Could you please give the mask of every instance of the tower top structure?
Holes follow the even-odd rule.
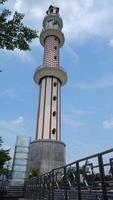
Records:
[[[43,47],[45,46],[45,40],[48,36],[53,35],[54,35],[59,39],[59,43],[60,47],[63,46],[64,42],[64,35],[61,31],[63,26],[63,23],[61,18],[59,14],[59,8],[54,6],[50,5],[49,9],[46,12],[46,16],[44,17],[43,24],[43,29],[40,36],[40,42]]]
[[[59,8],[54,6],[55,5],[50,5],[48,10],[45,12],[49,15],[50,14],[59,14]]]

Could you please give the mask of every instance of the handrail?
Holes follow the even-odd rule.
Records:
[[[111,153],[113,154],[113,148],[110,149],[81,159],[80,159],[61,167],[56,168],[51,171],[44,174],[38,177],[34,178],[30,180],[26,180],[25,185],[25,195],[27,199],[31,198],[31,196],[33,200],[35,200],[37,196],[40,199],[46,198],[45,199],[53,200],[56,198],[56,194],[59,199],[64,198],[65,198],[65,200],[71,199],[71,196],[76,199],[76,197],[80,200],[84,200],[86,197],[97,200],[97,199],[108,200],[109,198],[113,198],[113,164],[112,159],[113,161],[113,155],[111,155]],[[107,159],[105,161],[105,157],[106,155]],[[95,163],[96,160],[96,165]],[[107,167],[107,172],[106,170]],[[109,167],[109,172],[108,170]],[[62,196],[61,198],[59,197]]]

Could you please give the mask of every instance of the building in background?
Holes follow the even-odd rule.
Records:
[[[67,81],[67,77],[66,73],[63,68],[60,67],[60,49],[64,43],[64,35],[62,32],[63,23],[61,18],[59,14],[59,8],[51,5],[47,11],[45,17],[43,21],[43,27],[42,31],[40,35],[40,42],[44,49],[44,53],[43,62],[42,66],[37,68],[34,77],[35,82],[39,85],[40,91],[39,98],[38,113],[37,120],[36,137],[35,141],[32,142],[30,146],[30,152],[28,168],[28,173],[36,169],[40,170],[41,173],[44,173],[50,171],[54,168],[59,167],[65,164],[65,144],[61,140],[61,88]]]
[[[30,137],[21,136],[17,136],[15,148],[13,162],[12,171],[11,180],[10,184],[13,186],[14,184],[14,186],[19,185],[23,185],[24,183],[24,181],[26,176],[28,161],[29,152],[30,140],[31,140]]]

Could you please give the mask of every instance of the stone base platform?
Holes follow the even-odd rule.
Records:
[[[30,147],[29,159],[28,164],[28,175],[34,168],[34,170],[38,169],[41,174],[44,173],[48,172],[55,168],[60,167],[65,165],[65,144],[62,142],[57,141],[53,140],[37,140],[39,141],[35,141],[31,142]]]

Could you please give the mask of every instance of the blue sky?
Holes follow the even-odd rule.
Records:
[[[65,44],[61,50],[60,55],[61,65],[66,71],[68,75],[68,82],[62,89],[62,141],[66,143],[66,152],[67,162],[69,162],[106,149],[113,148],[113,0],[61,0],[55,0],[54,4],[60,7],[60,14],[63,19],[64,25],[63,31],[65,36]],[[37,67],[42,64],[43,52],[43,48],[36,38],[31,45],[31,51],[25,52],[17,50],[13,52],[11,51],[1,50],[0,54],[1,56],[0,69],[2,69],[2,73],[0,73],[0,134],[3,138],[5,147],[11,147],[11,152],[13,153],[16,137],[18,135],[27,135],[35,138],[36,120],[38,101],[38,95],[39,89],[33,80],[33,75],[36,68]],[[7,6],[13,10],[11,11],[17,10],[25,13],[24,23],[37,30],[41,31],[43,18],[48,7],[53,1],[19,0],[9,0]]]

